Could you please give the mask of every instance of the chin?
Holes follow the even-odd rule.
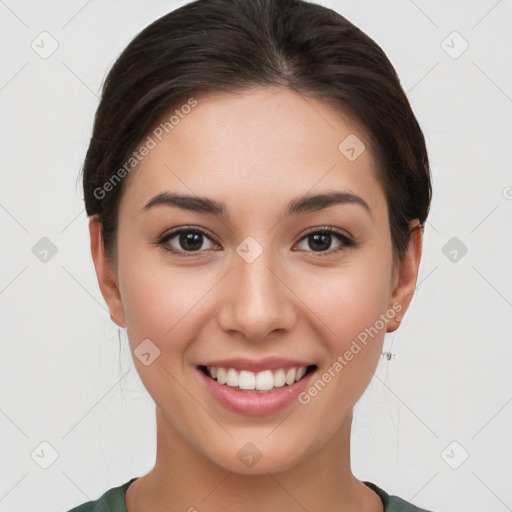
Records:
[[[260,443],[260,446],[265,444],[264,448],[258,449],[258,442],[252,443],[250,441],[240,443],[232,442],[231,446],[240,445],[241,447],[233,450],[226,446],[229,455],[218,453],[206,455],[212,462],[230,472],[242,475],[263,475],[285,471],[297,465],[304,456],[304,452],[298,453],[296,449],[298,443],[290,443],[289,448],[280,444],[280,447],[274,446],[268,440],[264,443]]]

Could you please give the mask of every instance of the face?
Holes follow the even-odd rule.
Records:
[[[386,198],[376,178],[376,166],[365,133],[350,119],[325,104],[283,88],[266,88],[235,95],[197,96],[197,105],[159,140],[128,177],[119,208],[116,273],[112,282],[108,280],[108,266],[91,223],[94,259],[102,291],[118,323],[126,327],[136,368],[159,413],[158,428],[206,459],[235,473],[254,473],[283,470],[315,454],[348,425],[353,407],[369,383],[380,358],[384,334],[398,327],[394,315],[403,317],[412,296],[419,263],[419,235],[413,235],[414,251],[401,267],[394,268]],[[275,387],[263,393],[236,390],[205,375],[199,366],[213,363],[241,371],[239,384],[251,386],[253,376],[265,388],[270,369]],[[332,193],[351,194],[353,201],[303,202],[305,197]],[[283,373],[293,382],[290,366],[315,366],[295,384],[278,385]],[[180,205],[171,200],[143,208],[156,196],[165,193],[196,198]],[[222,216],[214,207],[201,212],[199,196],[224,207]],[[367,147],[355,146],[355,154],[340,143],[349,136]],[[245,455],[263,455],[252,467]]]

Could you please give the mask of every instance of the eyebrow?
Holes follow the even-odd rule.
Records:
[[[368,204],[361,197],[349,192],[333,191],[314,195],[308,195],[297,198],[290,201],[285,209],[284,216],[316,211],[327,208],[334,205],[345,204],[353,204],[361,206],[372,216],[372,212]],[[153,197],[142,209],[142,213],[158,206],[170,206],[195,212],[212,214],[219,217],[226,218],[229,216],[225,203],[204,197],[184,195],[167,192],[163,192]]]

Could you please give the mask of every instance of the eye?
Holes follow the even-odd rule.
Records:
[[[323,227],[323,228],[312,231],[302,238],[301,242],[305,241],[314,253],[321,253],[317,256],[322,256],[341,251],[348,247],[357,245],[357,243],[340,231],[329,227]],[[333,240],[333,237],[339,241],[342,244],[333,249],[328,249]]]
[[[165,250],[179,256],[191,256],[204,250],[219,247],[203,229],[198,227],[184,227],[174,230],[166,234],[155,243],[160,246]],[[302,238],[299,243],[306,242],[309,247],[304,250],[314,252],[318,256],[323,256],[338,252],[352,246],[356,246],[358,244],[342,232],[330,227],[323,227],[312,231]],[[333,237],[338,241],[339,245],[333,249],[329,249],[333,241]],[[207,247],[203,246],[205,240],[209,241],[213,246]]]
[[[186,227],[171,231],[158,240],[157,244],[166,250],[180,256],[187,256],[187,253],[194,253],[201,252],[201,249],[205,249],[203,246],[205,239],[209,240],[215,247],[216,245],[203,229],[195,227],[193,228]],[[169,243],[176,238],[175,245]]]

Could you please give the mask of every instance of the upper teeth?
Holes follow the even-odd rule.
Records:
[[[299,380],[306,374],[307,367],[283,369],[271,370],[266,370],[256,373],[245,370],[238,371],[232,368],[227,369],[218,367],[212,367],[208,366],[207,370],[210,376],[215,379],[221,384],[225,384],[231,387],[238,387],[245,390],[252,390],[256,389],[261,391],[270,390],[275,387],[283,387],[285,384],[290,385]]]

